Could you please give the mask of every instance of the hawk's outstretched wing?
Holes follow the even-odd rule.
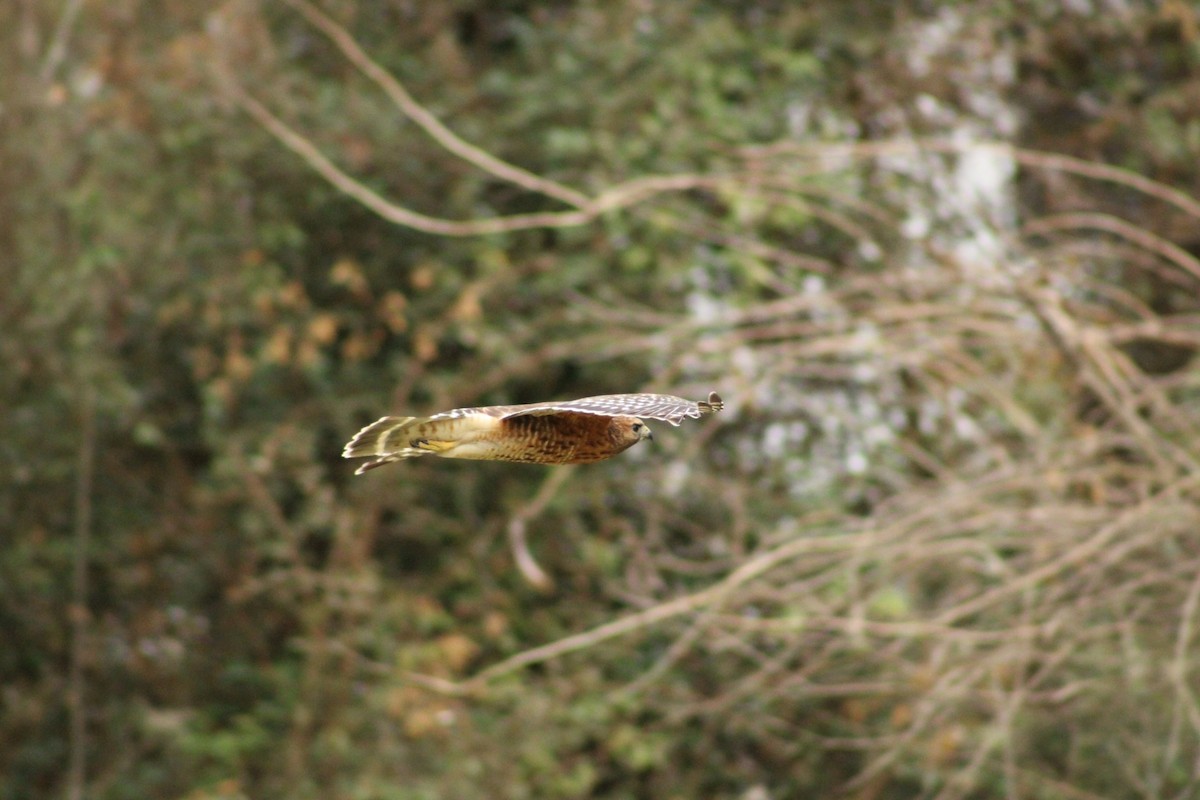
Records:
[[[686,418],[697,418],[723,409],[723,401],[714,391],[706,401],[690,401],[676,396],[644,393],[602,395],[569,401],[533,404],[526,406],[496,407],[514,409],[503,415],[504,419],[525,415],[541,416],[562,412],[572,412],[604,416],[628,416],[665,421],[676,427]]]

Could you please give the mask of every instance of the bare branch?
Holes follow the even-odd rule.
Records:
[[[1200,484],[1200,474],[1192,474],[1177,481],[1149,497],[1144,501],[1126,510],[1110,523],[1099,528],[1094,534],[1052,561],[1015,578],[949,610],[938,615],[934,620],[935,624],[952,624],[980,611],[1005,598],[1018,594],[1047,580],[1069,569],[1083,565],[1102,551],[1114,538],[1150,511],[1161,506],[1162,502]]]
[[[572,468],[560,468],[551,471],[543,482],[535,496],[512,515],[508,525],[508,534],[515,561],[519,570],[529,583],[542,592],[550,592],[554,587],[554,582],[539,565],[528,548],[526,537],[526,527],[528,522],[542,513],[549,503],[574,472]]]
[[[877,157],[914,152],[961,153],[987,151],[1006,156],[1023,165],[1063,172],[1126,186],[1175,206],[1191,216],[1200,217],[1200,201],[1180,191],[1131,170],[1060,154],[1019,148],[1007,143],[991,141],[964,142],[934,138],[844,143],[810,142],[781,142],[768,145],[743,147],[737,151],[748,159],[758,160],[786,155],[794,155],[828,160],[832,163],[851,157]]]
[[[1052,231],[1059,232],[1066,230],[1087,229],[1101,230],[1116,235],[1136,244],[1174,264],[1195,278],[1200,279],[1200,261],[1181,247],[1138,226],[1108,214],[1096,213],[1073,213],[1057,215],[1037,220],[1026,227],[1026,232],[1030,234],[1045,234]]]
[[[717,602],[730,591],[778,565],[808,551],[819,551],[830,547],[842,549],[857,541],[857,537],[838,537],[794,540],[746,562],[719,583],[702,591],[659,604],[643,611],[615,620],[582,633],[567,637],[552,643],[524,651],[482,670],[461,685],[464,690],[473,685],[485,683],[532,665],[549,661],[570,653],[593,647],[606,641],[656,624]]]
[[[359,70],[377,84],[392,100],[402,113],[422,128],[442,147],[489,173],[531,191],[549,196],[581,210],[591,206],[591,199],[585,194],[506,162],[463,140],[446,127],[440,120],[415,100],[395,77],[367,55],[343,27],[306,0],[285,0],[325,34]]]
[[[447,236],[474,236],[526,229],[564,227],[581,225],[591,220],[597,212],[583,211],[537,213],[468,221],[456,221],[429,216],[390,202],[336,166],[307,139],[293,130],[242,89],[237,83],[232,81],[225,84],[225,88],[239,105],[282,143],[302,158],[311,167],[342,192],[357,200],[388,221],[428,233]]]
[[[281,142],[338,189],[357,200],[388,221],[428,233],[447,236],[475,236],[528,229],[572,227],[587,224],[602,214],[630,206],[662,193],[717,188],[729,179],[698,175],[650,176],[637,179],[612,187],[577,211],[536,213],[463,221],[457,221],[425,215],[389,201],[339,168],[309,140],[298,133],[277,117],[233,80],[225,80],[223,86],[235,102]]]

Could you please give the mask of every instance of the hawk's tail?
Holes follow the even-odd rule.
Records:
[[[356,470],[356,474],[396,461],[427,454],[429,452],[409,446],[410,439],[405,433],[415,426],[425,422],[428,418],[386,416],[361,429],[345,446],[342,454],[344,458],[356,458],[365,457],[375,459],[362,465]]]

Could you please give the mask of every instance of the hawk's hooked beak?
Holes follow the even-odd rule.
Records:
[[[654,437],[651,429],[643,424],[643,426],[640,431],[640,438],[648,440],[653,441]]]

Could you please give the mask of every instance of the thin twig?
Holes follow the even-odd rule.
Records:
[[[515,562],[523,577],[540,592],[551,592],[554,587],[553,579],[541,568],[529,550],[526,538],[526,526],[529,521],[541,514],[574,471],[569,468],[558,468],[550,472],[533,498],[514,513],[510,519],[507,530]]]
[[[67,0],[61,16],[54,32],[39,73],[39,78],[44,82],[51,81],[65,57],[67,41],[71,30],[83,4],[83,0]]]

